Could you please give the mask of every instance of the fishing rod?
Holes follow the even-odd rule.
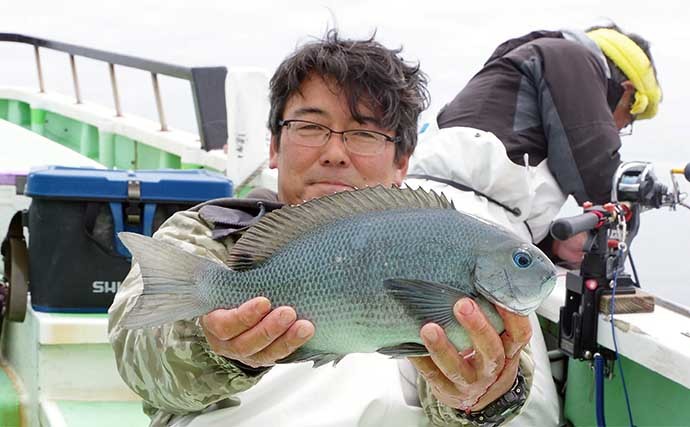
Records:
[[[618,352],[613,317],[615,313],[615,296],[635,294],[640,283],[631,257],[630,259],[635,279],[625,272],[625,260],[630,257],[630,246],[639,229],[641,212],[667,207],[675,211],[679,206],[690,209],[686,201],[688,195],[680,191],[676,175],[682,175],[690,182],[690,163],[683,168],[675,168],[670,170],[671,188],[661,183],[655,174],[652,164],[647,162],[626,162],[619,166],[612,180],[611,202],[599,206],[588,202],[583,204],[583,214],[554,221],[551,226],[551,235],[558,240],[565,240],[581,232],[588,232],[588,238],[584,248],[584,256],[579,273],[568,272],[566,276],[566,297],[564,306],[560,308],[558,341],[561,351],[573,358],[593,362],[596,374],[595,386],[597,397],[597,425],[605,426],[603,407],[603,379],[607,368],[606,361],[612,362],[618,358]],[[606,294],[611,296],[608,311],[611,317],[614,351],[601,347],[597,342],[597,329],[601,300]],[[618,365],[624,390],[631,426],[633,421],[621,363]]]

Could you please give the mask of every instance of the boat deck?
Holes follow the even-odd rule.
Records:
[[[118,374],[111,346],[107,338],[107,314],[70,314],[37,312],[29,306],[24,323],[5,322],[2,335],[2,349],[10,375],[23,379],[18,388],[22,409],[21,416],[24,426],[60,427],[105,426],[147,426],[150,420],[142,411],[140,398],[128,389]],[[12,401],[2,400],[1,405],[14,405]],[[0,387],[6,382],[0,377]],[[1,425],[7,425],[4,419]]]

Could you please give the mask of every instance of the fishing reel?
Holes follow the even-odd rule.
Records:
[[[637,230],[638,216],[642,211],[664,207],[668,207],[672,210],[676,210],[680,206],[690,209],[690,205],[685,202],[688,194],[680,191],[676,175],[682,174],[690,182],[690,162],[683,168],[677,168],[671,169],[670,174],[672,185],[671,189],[659,181],[654,172],[653,165],[648,162],[626,162],[619,166],[612,180],[611,202],[602,206],[596,206],[588,202],[583,205],[584,213],[577,216],[558,219],[551,224],[551,235],[558,240],[565,240],[583,231],[591,231],[607,223],[623,223],[627,221],[627,239],[626,243],[630,243]]]
[[[673,210],[680,206],[690,209],[685,202],[687,194],[681,192],[675,176],[681,174],[690,182],[690,163],[682,169],[671,169],[671,189],[658,180],[650,163],[644,162],[628,162],[620,165],[612,180],[611,202],[603,205],[583,204],[584,213],[573,217],[558,219],[551,224],[551,234],[555,239],[565,240],[581,232],[588,232],[589,236],[584,249],[585,255],[578,274],[569,271],[566,276],[566,302],[560,310],[559,348],[569,356],[582,360],[590,360],[598,351],[597,328],[601,297],[615,291],[615,295],[634,294],[639,284],[623,270],[631,243],[638,231],[640,213],[646,210],[667,207]]]
[[[647,162],[627,162],[620,165],[615,174],[612,182],[611,199],[612,203],[625,202],[637,204],[645,210],[659,208],[667,206],[674,210],[679,206],[690,208],[684,201],[687,197],[687,193],[681,193],[676,178],[676,174],[683,174],[688,181],[690,181],[690,163],[686,165],[684,169],[672,169],[670,173],[672,185],[671,190],[665,185],[659,181],[654,172],[653,165]]]

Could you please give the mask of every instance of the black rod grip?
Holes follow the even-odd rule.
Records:
[[[684,171],[684,175],[686,179],[686,180],[690,181],[690,163],[689,163],[685,166]]]
[[[565,240],[580,232],[591,230],[599,223],[599,216],[592,212],[587,212],[580,215],[555,220],[551,225],[550,230],[552,237],[558,240]]]

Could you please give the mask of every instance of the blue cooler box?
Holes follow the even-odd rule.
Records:
[[[232,183],[222,175],[202,170],[173,170],[129,171],[57,167],[51,167],[31,172],[28,176],[25,193],[32,199],[28,215],[29,243],[29,287],[33,308],[40,311],[78,312],[106,312],[119,285],[130,270],[130,255],[117,237],[118,232],[129,231],[151,236],[164,221],[174,213],[210,199],[232,196]]]

